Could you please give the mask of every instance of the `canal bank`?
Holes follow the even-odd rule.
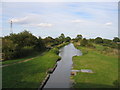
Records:
[[[73,61],[72,63],[72,57],[77,55],[78,56],[82,55],[81,51],[76,49],[72,43],[69,44],[60,49],[60,51],[59,55],[61,58],[61,60],[57,62],[57,66],[55,70],[51,75],[50,73],[50,76],[44,87],[45,88],[70,88],[71,86],[70,74],[72,66]]]

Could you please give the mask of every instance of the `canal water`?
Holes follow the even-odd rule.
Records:
[[[57,62],[57,67],[53,73],[51,74],[49,79],[44,87],[45,88],[70,88],[70,74],[72,66],[73,61],[72,63],[72,57],[78,55],[76,56],[82,55],[81,51],[76,49],[72,43],[71,43],[62,48],[60,50],[59,56],[61,56],[61,60]]]

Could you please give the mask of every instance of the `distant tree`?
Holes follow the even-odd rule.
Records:
[[[70,37],[66,37],[65,40],[65,42],[70,42],[71,38]]]
[[[66,36],[62,33],[59,37],[60,39],[64,39],[65,37]]]
[[[110,46],[110,45],[112,42],[112,40],[107,39],[103,39],[103,44],[101,45],[106,46]]]
[[[51,37],[49,36],[45,38],[44,41],[45,43],[49,43],[47,42],[52,43],[54,42],[54,39]]]
[[[35,50],[42,51],[46,49],[45,44],[41,37],[39,35],[39,39],[38,37],[35,47],[37,49]]]
[[[114,42],[117,43],[115,42],[120,42],[120,38],[116,37],[114,37],[113,42]]]
[[[73,40],[76,42],[82,39],[82,35],[78,34],[80,35],[76,35],[78,36]]]
[[[96,39],[88,39],[90,40],[88,41],[93,43],[95,40]]]
[[[83,40],[81,40],[80,45],[83,46],[87,46],[88,42],[86,38],[83,38]]]
[[[76,39],[82,39],[82,35],[77,35]]]
[[[59,36],[59,40],[61,40],[62,44],[65,40],[65,35],[63,33]]]
[[[62,41],[57,37],[56,39],[55,37],[55,41],[54,44],[57,45],[62,43]]]
[[[103,39],[101,37],[97,37],[96,39],[95,37],[95,43],[99,44],[103,43]]]
[[[55,38],[54,40],[53,38],[49,36],[44,39],[44,42],[47,48],[48,46],[49,48],[53,46],[54,46],[55,42]]]
[[[108,44],[109,44],[113,41],[108,39],[107,39],[103,39],[103,43]]]

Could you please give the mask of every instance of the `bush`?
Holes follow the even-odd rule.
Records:
[[[120,81],[116,80],[113,82],[113,84],[115,87],[119,87],[120,89]]]
[[[95,37],[95,43],[97,44],[99,44],[103,43],[103,39],[101,37],[97,37],[96,39]]]
[[[2,47],[3,45],[2,50],[3,60],[7,60],[17,58],[26,56],[33,52],[34,50],[39,51],[44,51],[46,49],[42,39],[40,37],[38,38],[31,33],[27,31],[23,31],[23,32],[16,34],[11,34],[8,36],[6,36],[2,38]]]
[[[95,46],[91,43],[89,43],[88,42],[87,47],[91,48],[95,48]]]
[[[54,48],[51,50],[49,51],[52,52],[58,55],[59,53],[59,49],[58,48]]]
[[[2,57],[3,60],[8,60],[14,58],[14,56],[16,53],[17,44],[14,44],[13,41],[12,41],[8,39],[2,39],[2,54],[3,52]]]
[[[88,42],[86,38],[83,38],[83,40],[81,40],[80,45],[83,46],[87,46]]]

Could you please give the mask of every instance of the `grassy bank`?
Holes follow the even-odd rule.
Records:
[[[98,47],[94,49],[83,47],[82,47],[75,45],[78,49],[82,50],[83,54],[83,56],[74,56],[73,59],[73,68],[78,70],[83,69],[89,69],[93,71],[95,73],[86,73],[78,72],[76,76],[72,76],[72,78],[75,82],[75,85],[74,83],[73,87],[78,88],[110,88],[114,87],[113,82],[115,82],[115,80],[118,80],[118,57],[115,55],[114,54],[110,56],[110,55],[103,53],[101,53],[98,49],[104,48],[102,47],[96,46]]]
[[[59,49],[69,44],[71,42],[66,42],[64,43],[63,43],[59,45],[58,45],[55,47]]]
[[[27,59],[34,58],[41,55],[45,53],[45,51],[43,52],[44,51],[40,52],[35,51],[33,52],[29,55],[27,57],[19,58],[21,59],[16,59],[12,60],[2,61],[2,65],[11,64],[16,63],[20,61],[23,61]],[[67,43],[63,43],[56,46],[54,47],[59,49],[63,47],[64,47],[64,46],[69,44],[69,42],[65,42]],[[57,52],[59,53],[58,49]],[[47,52],[47,51],[46,50],[46,52]],[[0,61],[0,63],[1,63],[1,62]]]
[[[44,55],[40,56],[37,57],[32,60],[25,62],[16,64],[9,66],[3,68],[3,78],[2,82],[3,84],[3,88],[37,88],[39,87],[41,83],[44,79],[47,74],[46,73],[48,69],[53,67],[55,65],[56,61],[56,60],[60,58],[55,52],[56,49],[52,50],[48,51],[50,52],[45,52]]]
[[[42,53],[42,55],[38,55],[31,60],[26,62],[19,63],[5,67],[3,67],[3,78],[2,82],[3,88],[37,88],[39,87],[46,76],[49,69],[54,67],[54,64],[55,66],[57,60],[61,58],[58,55],[59,51],[59,47],[60,48],[70,43],[64,43],[62,44],[61,44],[54,48],[46,52]],[[6,63],[13,63],[12,61],[10,62],[10,61]],[[17,61],[22,60],[24,59],[20,59]]]
[[[23,61],[27,59],[33,58],[42,54],[43,53],[45,52],[39,52],[35,51],[37,52],[31,52],[33,53],[28,56],[18,59],[11,60],[3,61],[2,60],[2,65],[11,64],[16,63],[20,61]]]

